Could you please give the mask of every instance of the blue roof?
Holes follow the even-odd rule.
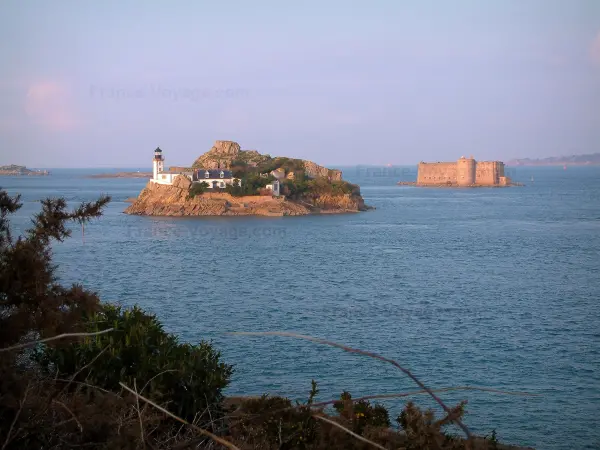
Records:
[[[230,170],[212,169],[199,169],[197,170],[198,174],[198,179],[205,178],[205,176],[206,172],[210,173],[208,178],[216,179],[220,179],[221,177],[221,172],[223,172],[223,179],[228,179],[233,178],[233,174]]]

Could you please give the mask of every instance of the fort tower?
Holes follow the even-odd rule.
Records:
[[[471,156],[470,158],[466,158],[463,156],[458,160],[456,165],[457,171],[456,173],[457,177],[457,184],[460,186],[467,186],[475,184],[476,176],[476,163],[475,159]]]

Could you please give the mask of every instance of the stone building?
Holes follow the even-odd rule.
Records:
[[[510,185],[510,179],[504,175],[504,163],[500,161],[476,161],[472,156],[468,158],[462,157],[455,162],[442,162],[430,163],[420,162],[418,165],[417,185],[462,186],[506,186]]]

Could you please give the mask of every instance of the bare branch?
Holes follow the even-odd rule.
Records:
[[[288,337],[293,337],[339,348],[351,353],[355,353],[363,355],[386,362],[393,365],[404,373],[416,383],[420,388],[428,393],[444,410],[447,414],[451,414],[452,410],[429,388],[407,369],[402,366],[394,360],[382,356],[375,353],[365,351],[322,339],[310,336],[287,332],[232,332],[227,334],[237,335],[258,336],[270,335]],[[471,439],[471,434],[467,426],[463,424],[461,420],[456,417],[455,423],[462,429],[469,440]]]
[[[6,439],[3,445],[1,450],[3,450],[7,447],[10,442],[13,429],[19,417],[24,405],[25,401],[26,401],[31,384],[29,382],[28,384],[24,394],[23,398],[19,403],[19,410],[17,411],[8,431]]]
[[[91,361],[80,369],[72,376],[70,380],[65,386],[61,392],[64,392],[68,387],[82,371],[91,366],[104,352],[108,349],[110,345],[108,345],[102,349]]]
[[[315,414],[311,417],[321,420],[337,427],[341,429],[350,435],[359,440],[375,447],[383,450],[387,450],[386,448],[357,434],[345,427],[338,423],[334,421]]]
[[[66,333],[51,337],[39,340],[29,342],[5,348],[0,349],[0,352],[4,352],[9,351],[16,350],[36,345],[42,343],[48,342],[64,338],[75,337],[82,337],[95,336],[103,334],[110,332],[114,330],[113,328],[109,328],[101,331],[96,332],[84,333]]]
[[[144,430],[142,416],[140,409],[139,400],[139,394],[137,394],[137,385],[135,377],[134,380],[134,389],[136,393],[136,408],[138,415],[140,427],[140,437],[143,445],[145,446]]]
[[[83,433],[83,427],[79,421],[76,417],[74,413],[62,402],[55,399],[55,400],[52,401],[62,406],[67,412],[69,412],[73,419],[77,424],[79,428],[81,433]]]
[[[240,450],[238,447],[228,441],[221,438],[208,431],[188,422],[181,418],[175,415],[148,399],[139,394],[124,384],[123,382],[118,383],[125,389],[131,393],[135,396],[166,414],[170,417],[184,424],[189,426],[199,433],[204,435],[223,445],[232,450]]]

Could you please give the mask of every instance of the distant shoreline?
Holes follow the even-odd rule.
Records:
[[[152,172],[120,172],[116,173],[109,173],[95,174],[86,176],[86,178],[152,178],[153,175]]]
[[[548,167],[569,166],[600,166],[600,162],[535,162],[509,161],[505,166],[516,167],[540,167],[544,166]]]

